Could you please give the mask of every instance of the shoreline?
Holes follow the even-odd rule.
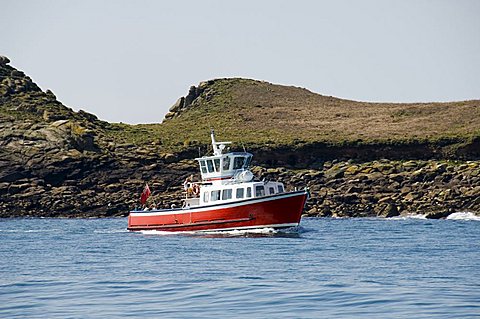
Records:
[[[480,161],[453,161],[419,160],[402,161],[380,160],[366,162],[340,161],[322,162],[322,167],[315,169],[253,166],[252,171],[257,179],[278,180],[284,183],[288,189],[309,187],[311,196],[305,207],[304,216],[315,217],[391,217],[422,213],[428,218],[444,218],[455,212],[467,211],[480,216]],[[168,207],[173,203],[180,206],[180,200],[183,196],[181,184],[185,177],[196,172],[196,164],[192,161],[183,160],[170,163],[161,162],[156,165],[151,165],[114,168],[110,165],[104,166],[102,170],[93,170],[84,172],[84,177],[75,181],[76,186],[70,186],[74,181],[68,178],[56,186],[40,183],[34,180],[28,183],[25,179],[10,182],[0,201],[0,217],[37,217],[90,218],[123,217],[135,206],[144,182],[142,178],[133,181],[127,177],[137,174],[148,178],[153,194],[150,199],[160,207]],[[112,176],[119,176],[117,180],[112,180]],[[124,180],[120,176],[127,176]]]

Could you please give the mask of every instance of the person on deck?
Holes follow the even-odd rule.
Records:
[[[190,195],[192,195],[193,191],[192,183],[193,181],[193,174],[191,175],[185,179],[184,184],[184,189],[187,195],[187,199],[189,196]]]

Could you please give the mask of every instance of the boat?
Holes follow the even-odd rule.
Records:
[[[264,228],[270,228],[277,229],[295,227],[299,225],[301,217],[308,195],[308,189],[287,191],[281,182],[261,180],[257,180],[249,169],[253,155],[245,151],[241,152],[224,152],[225,147],[232,142],[216,142],[213,129],[211,135],[213,155],[200,157],[195,159],[198,163],[202,181],[193,182],[192,178],[187,178],[184,184],[185,196],[182,200],[182,207],[175,208],[143,210],[139,208],[129,212],[128,221],[128,231],[141,231],[150,230],[176,232],[181,231],[191,232],[245,230]]]

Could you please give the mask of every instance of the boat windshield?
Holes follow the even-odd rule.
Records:
[[[214,159],[214,163],[216,172],[220,172],[220,159]]]
[[[246,161],[244,167],[249,167],[250,164],[252,159],[252,156],[247,156]]]
[[[223,169],[224,171],[228,171],[230,167],[230,158],[229,156],[225,156],[223,159]]]
[[[203,161],[200,161],[200,164],[202,173],[205,173],[203,174],[207,173],[207,170],[205,161],[201,160]]]
[[[234,158],[234,162],[233,169],[239,169],[243,167],[245,163],[245,157],[241,156],[243,157],[236,157]]]
[[[209,159],[208,161],[207,159],[207,162],[208,172],[211,173],[215,172],[213,164],[213,161]]]

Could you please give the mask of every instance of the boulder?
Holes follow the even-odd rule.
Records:
[[[176,159],[177,158],[174,154],[168,153],[166,155],[165,153],[163,157],[165,162],[166,163],[173,163]]]
[[[10,76],[15,78],[15,77],[19,78],[20,77],[24,77],[25,75],[26,74],[21,71],[17,70],[12,70],[10,74]],[[20,84],[19,82],[18,84]]]
[[[0,56],[0,65],[5,65],[11,62],[10,61],[6,56],[5,56]]]
[[[47,89],[46,92],[45,92],[48,97],[52,99],[56,100],[56,97],[54,93],[49,89]]]
[[[356,165],[351,165],[346,168],[344,173],[346,174],[344,175],[354,175],[358,173],[359,171],[359,167]]]
[[[435,211],[427,213],[425,216],[428,219],[438,219],[445,218],[454,212],[454,211],[451,207],[450,209],[439,211]]]
[[[170,107],[169,112],[173,112],[174,113],[178,111],[182,108],[183,108],[185,103],[185,98],[183,97],[181,97]]]
[[[165,115],[165,119],[169,119],[174,117],[176,113],[174,112],[169,112]]]
[[[399,215],[399,211],[397,206],[393,204],[388,204],[384,211],[384,216],[388,218],[397,216]]]
[[[185,98],[184,107],[188,107],[197,97],[198,96],[197,92],[197,88],[195,86],[191,86],[187,95]]]
[[[332,168],[328,169],[325,173],[325,177],[335,179],[343,177],[346,169],[347,168],[343,167],[333,166]]]

